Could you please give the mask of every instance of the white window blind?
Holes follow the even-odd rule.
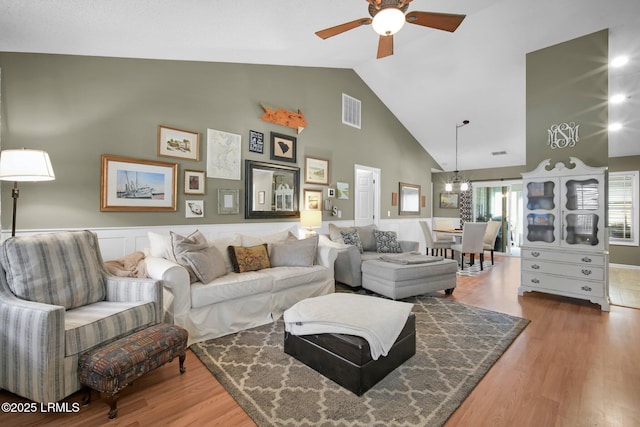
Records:
[[[628,172],[609,172],[608,200],[608,218],[610,233],[610,243],[616,245],[631,245],[638,246],[639,227],[638,184],[639,171],[632,171]]]

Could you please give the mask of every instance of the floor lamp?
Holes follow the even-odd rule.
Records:
[[[0,180],[7,181],[14,181],[14,185],[12,191],[13,205],[12,228],[12,236],[15,236],[16,224],[17,200],[19,196],[18,181],[44,181],[55,180],[55,175],[48,154],[44,151],[40,150],[22,149],[9,149],[0,151]]]

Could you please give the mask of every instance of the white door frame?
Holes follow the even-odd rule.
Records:
[[[380,220],[380,195],[381,191],[380,187],[381,177],[381,171],[380,169],[362,165],[355,164],[354,167],[354,224],[359,216],[359,211],[358,204],[355,202],[358,200],[357,195],[358,190],[357,181],[358,171],[360,170],[370,172],[373,174],[374,186],[373,184],[374,198],[373,215],[374,213],[373,223],[378,225]]]

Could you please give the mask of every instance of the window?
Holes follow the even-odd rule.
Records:
[[[628,172],[609,172],[608,203],[608,225],[610,229],[610,244],[621,245],[638,246],[639,242],[639,217],[638,213],[639,209],[638,191],[639,171],[632,171]]]

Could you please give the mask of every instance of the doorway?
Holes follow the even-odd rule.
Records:
[[[359,165],[355,165],[354,190],[354,218],[355,226],[362,226],[379,223],[380,199],[380,169]]]
[[[522,181],[517,180],[504,181],[473,182],[473,219],[478,222],[495,221],[500,221],[502,225],[497,237],[494,250],[498,252],[513,256],[520,256],[520,249],[523,237],[523,214]]]

